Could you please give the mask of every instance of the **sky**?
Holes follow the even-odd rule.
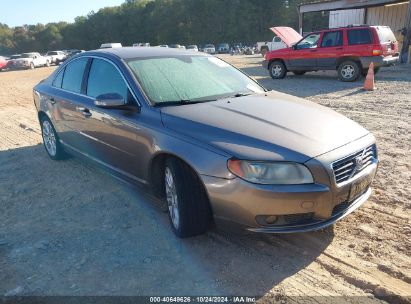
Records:
[[[101,8],[109,6],[114,6],[122,4],[126,0],[0,0],[0,23],[4,23],[12,27],[18,26],[26,24],[31,24],[55,22],[61,21],[74,22],[74,18],[78,16],[84,16],[93,10],[96,12]]]

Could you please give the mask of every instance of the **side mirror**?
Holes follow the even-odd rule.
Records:
[[[97,96],[95,101],[94,102],[95,106],[103,108],[114,108],[124,106],[126,105],[126,101],[123,96],[117,93],[106,93],[108,94],[104,94]]]

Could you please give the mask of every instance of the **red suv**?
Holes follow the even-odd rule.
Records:
[[[289,70],[297,75],[301,75],[308,71],[329,70],[337,70],[339,79],[343,81],[354,81],[358,78],[360,74],[365,75],[371,62],[374,62],[375,72],[378,72],[380,67],[395,64],[399,59],[398,44],[392,30],[387,26],[350,26],[342,28],[338,28],[311,33],[303,37],[290,27],[275,27],[270,29],[282,39],[287,46],[287,48],[276,50],[266,53],[263,66],[268,69],[272,78],[277,79],[284,78]]]

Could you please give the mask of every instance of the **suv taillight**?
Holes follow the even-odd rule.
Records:
[[[378,56],[382,55],[382,50],[380,49],[373,49],[372,53],[373,55],[374,56]]]

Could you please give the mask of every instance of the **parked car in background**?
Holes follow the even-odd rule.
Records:
[[[10,68],[19,69],[33,69],[37,67],[46,66],[50,66],[51,62],[49,57],[43,56],[40,53],[36,52],[31,52],[29,53],[25,53],[21,54],[20,58],[16,59],[13,59],[13,63],[10,67]]]
[[[159,47],[168,48],[169,48],[169,46],[164,44],[165,45],[159,45]]]
[[[267,52],[280,49],[286,48],[287,46],[281,39],[280,37],[276,36],[274,36],[271,42],[257,42],[256,46],[258,51],[264,56]]]
[[[151,46],[150,43],[135,43],[131,46],[136,47],[149,47]]]
[[[266,53],[263,65],[268,69],[271,77],[275,79],[284,78],[289,70],[297,75],[301,75],[308,71],[329,70],[337,70],[340,81],[355,81],[361,74],[366,75],[371,62],[374,62],[375,72],[379,71],[380,67],[396,64],[399,60],[399,56],[398,43],[391,29],[387,26],[372,26],[363,25],[359,26],[351,26],[320,31],[308,34],[304,38],[291,28],[283,27],[278,27],[272,28],[288,47],[284,49],[273,51]]]
[[[169,48],[173,48],[180,49],[181,47],[181,45],[179,44],[171,44],[170,43]]]
[[[33,95],[45,148],[50,158],[56,160],[64,158],[66,152],[87,158],[106,168],[113,174],[128,181],[150,188],[167,205],[172,229],[178,237],[189,237],[206,232],[212,222],[261,233],[285,233],[318,230],[333,224],[361,206],[371,195],[371,184],[378,168],[378,155],[374,136],[358,124],[328,108],[300,98],[274,91],[269,92],[242,72],[218,58],[202,53],[160,48],[135,48],[131,47],[86,52],[68,60],[50,76],[34,87]]]
[[[57,65],[64,61],[65,60],[67,55],[62,51],[50,51],[45,55],[49,56],[50,59],[52,64],[56,64]]]
[[[68,58],[81,53],[85,52],[85,50],[71,49],[69,50],[67,50],[67,54],[66,58]]]
[[[217,52],[220,54],[229,54],[230,50],[230,47],[228,43],[222,43],[218,45]]]
[[[215,54],[216,52],[215,46],[212,44],[206,44],[203,48],[203,52],[210,54]]]
[[[103,43],[102,45],[101,43],[100,49],[111,48],[121,48],[122,46],[122,44],[120,43]]]
[[[188,50],[194,51],[198,52],[199,50],[197,45],[189,45],[185,48]]]
[[[21,54],[14,54],[13,56],[12,54],[8,60],[7,65],[5,68],[6,69],[12,69],[14,68],[15,60],[21,57]]]
[[[2,71],[6,69],[7,69],[8,61],[8,59],[6,57],[0,56],[0,71]]]

